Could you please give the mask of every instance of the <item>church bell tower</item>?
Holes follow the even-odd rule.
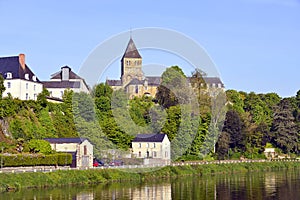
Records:
[[[142,80],[144,75],[142,71],[142,58],[139,53],[136,47],[134,42],[130,36],[130,38],[127,47],[123,56],[121,60],[121,76],[122,84],[123,86],[127,84],[132,80],[135,79]]]

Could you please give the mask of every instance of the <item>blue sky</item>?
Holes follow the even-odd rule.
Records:
[[[52,0],[46,1],[30,0],[24,1],[18,0],[0,0],[0,18],[1,22],[0,41],[0,56],[18,55],[20,53],[26,53],[26,62],[41,80],[48,80],[51,74],[59,70],[61,66],[68,65],[76,72],[80,69],[88,55],[100,44],[115,35],[133,29],[132,35],[134,40],[134,29],[148,27],[158,27],[177,31],[193,39],[204,48],[214,62],[227,89],[234,89],[248,92],[252,91],[259,93],[275,92],[282,96],[293,96],[300,88],[299,68],[300,64],[300,0],[245,0],[235,1],[231,0],[221,1],[100,1],[93,0],[84,1],[60,1]],[[165,65],[185,65],[185,62],[164,53],[156,52],[148,55],[146,51],[141,53],[145,64],[154,63]],[[109,77],[118,79],[120,75],[119,60],[111,65]],[[125,48],[127,43],[119,45]]]

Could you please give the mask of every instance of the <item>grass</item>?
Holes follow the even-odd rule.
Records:
[[[125,171],[116,169],[102,169],[80,170],[67,170],[51,172],[20,173],[16,174],[10,173],[4,173],[0,174],[0,191],[17,190],[21,188],[34,188],[57,187],[65,185],[84,185],[111,182],[134,181],[147,181],[155,179],[159,179],[172,177],[190,175],[196,175],[200,176],[218,174],[242,173],[256,171],[271,171],[283,169],[293,169],[300,168],[300,162],[265,162],[263,163],[245,163],[223,164],[192,165],[176,166],[167,166],[162,168],[140,171],[138,172],[134,169]]]

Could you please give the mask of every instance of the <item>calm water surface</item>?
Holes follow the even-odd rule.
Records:
[[[11,199],[17,200],[18,199],[26,200],[37,199],[51,199],[90,200],[95,199],[108,200],[119,199],[121,200],[134,199],[138,200],[143,199],[157,199],[161,200],[176,199],[190,200],[213,199],[228,200],[235,199],[239,200],[250,199],[271,199],[296,200],[300,199],[300,171],[278,171],[273,172],[226,175],[220,175],[205,177],[190,176],[173,179],[155,181],[148,183],[133,182],[123,183],[102,184],[85,187],[66,187],[53,189],[39,190],[23,190],[16,192],[8,192],[0,194],[0,199],[8,200]]]

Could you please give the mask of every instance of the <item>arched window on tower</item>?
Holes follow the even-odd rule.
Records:
[[[135,93],[138,94],[139,90],[139,88],[137,84],[135,87]]]

